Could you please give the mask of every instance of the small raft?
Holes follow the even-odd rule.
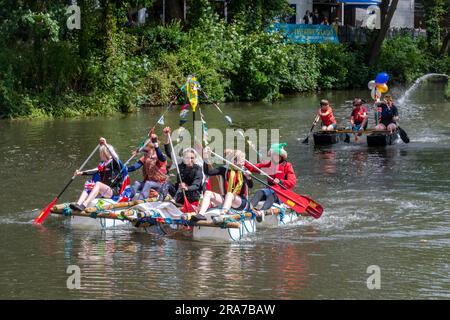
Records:
[[[316,145],[329,145],[338,143],[340,141],[345,139],[345,134],[343,134],[335,130],[333,131],[318,131],[313,133],[314,143]]]
[[[399,139],[398,130],[395,131],[391,133],[388,131],[373,131],[371,134],[367,135],[367,142],[368,146],[372,147],[373,146],[382,146],[391,145],[395,143]]]

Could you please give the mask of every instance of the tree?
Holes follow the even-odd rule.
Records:
[[[450,45],[450,0],[447,0],[446,9],[447,7],[447,12],[446,17],[444,20],[444,29],[445,27],[447,33],[443,41],[440,52],[440,55],[444,56],[445,55],[448,53]]]
[[[433,53],[437,54],[441,46],[443,38],[445,38],[445,35],[443,35],[445,18],[449,9],[448,9],[450,2],[449,0],[422,0],[425,12],[425,24],[427,32],[427,39],[429,47]]]
[[[379,31],[373,44],[369,61],[369,65],[373,65],[376,61],[381,49],[381,47],[391,23],[392,19],[397,7],[399,0],[393,0],[387,10],[386,15],[381,17],[383,22]],[[388,0],[383,0],[383,6],[387,6]]]

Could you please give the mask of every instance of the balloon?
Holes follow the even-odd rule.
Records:
[[[372,80],[368,82],[368,86],[369,90],[372,90],[376,85],[376,84],[375,80]]]
[[[379,92],[384,93],[386,93],[388,91],[388,87],[386,83],[382,83],[384,84],[377,84],[376,86],[379,91]]]
[[[375,82],[378,84],[382,84],[388,82],[389,78],[388,74],[386,72],[383,72],[379,73],[376,77]]]
[[[377,87],[374,87],[371,91],[371,96],[373,100],[377,100],[377,98],[380,98],[381,94]]]

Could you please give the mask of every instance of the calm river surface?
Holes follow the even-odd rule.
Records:
[[[236,243],[203,242],[171,239],[126,231],[93,232],[69,229],[53,219],[48,219],[41,228],[31,224],[39,209],[51,201],[94,147],[99,136],[104,136],[118,151],[122,159],[128,159],[130,151],[141,139],[158,118],[163,108],[154,108],[130,115],[37,121],[0,121],[0,160],[3,185],[0,200],[0,299],[105,299],[110,298],[183,299],[389,299],[450,298],[450,103],[444,100],[444,83],[427,83],[420,86],[400,109],[401,124],[412,140],[409,145],[401,143],[381,149],[368,149],[364,138],[361,143],[341,143],[330,148],[315,148],[311,138],[309,146],[301,143],[310,128],[320,97],[332,100],[338,120],[345,125],[352,108],[344,102],[358,95],[368,99],[368,91],[339,91],[289,97],[273,104],[257,103],[223,104],[223,111],[244,128],[280,128],[281,140],[288,143],[289,160],[293,163],[299,179],[297,191],[311,196],[325,207],[322,219],[305,221],[278,229],[260,230],[246,240]],[[66,288],[67,266],[73,264],[81,268],[81,290],[70,290]],[[203,108],[208,126],[224,130],[226,126],[221,115],[212,106]],[[379,265],[381,272],[381,290],[368,290],[366,283],[370,265]],[[75,201],[82,188],[82,179],[77,179],[63,196],[62,201]],[[166,124],[177,127],[180,112],[173,110],[166,118]],[[393,88],[394,97],[400,97],[405,88]],[[87,168],[96,166],[94,158]],[[133,173],[132,178],[140,178],[140,173]]]

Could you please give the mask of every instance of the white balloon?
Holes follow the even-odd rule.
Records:
[[[369,90],[371,90],[376,87],[376,84],[375,80],[372,80],[368,82],[368,86]]]
[[[381,97],[381,94],[377,87],[374,87],[371,91],[371,96],[373,100],[376,100],[376,97],[379,97],[377,98]]]

